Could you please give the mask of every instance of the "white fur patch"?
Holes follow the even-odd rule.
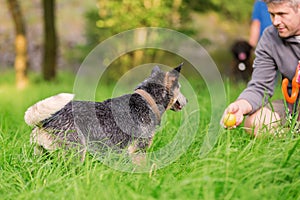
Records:
[[[41,121],[48,118],[53,114],[61,109],[68,103],[74,99],[74,94],[66,93],[60,93],[60,94],[53,96],[47,98],[34,104],[33,106],[29,107],[25,113],[24,119],[27,124],[30,125],[34,125],[38,124]]]
[[[180,92],[179,93],[177,100],[180,104],[182,106],[180,107],[184,107],[187,103],[187,100],[184,95]]]
[[[57,149],[58,147],[54,140],[48,132],[42,129],[38,128],[37,128],[33,130],[31,134],[30,141],[33,144],[37,144],[45,149],[49,151],[53,151]]]

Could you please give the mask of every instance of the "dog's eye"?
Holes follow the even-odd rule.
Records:
[[[181,86],[179,82],[174,82],[173,87],[176,88],[180,88]]]

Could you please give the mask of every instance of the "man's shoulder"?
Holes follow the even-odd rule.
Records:
[[[273,51],[274,49],[275,48],[280,47],[283,42],[281,38],[279,37],[277,29],[273,26],[268,26],[264,31],[262,36],[259,40],[256,50],[259,51]]]
[[[270,42],[273,43],[282,43],[284,42],[285,44],[292,43],[299,43],[295,36],[288,37],[286,38],[282,38],[280,37],[277,29],[273,26],[270,26],[265,29],[262,37],[260,38],[264,41]]]
[[[261,39],[261,40],[266,41],[272,40],[273,41],[281,40],[278,34],[278,33],[277,29],[273,26],[268,26],[264,31],[262,36]]]
[[[278,32],[276,28],[273,26],[268,26],[265,30],[264,32],[268,33],[266,34],[274,35],[278,36]]]

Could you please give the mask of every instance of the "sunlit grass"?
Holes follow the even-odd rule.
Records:
[[[31,75],[32,82],[26,90],[16,90],[13,85],[13,72],[0,79],[0,199],[208,199],[299,199],[300,192],[300,154],[298,145],[300,138],[296,136],[254,138],[249,135],[240,127],[234,130],[222,130],[215,146],[204,156],[200,157],[200,150],[204,140],[210,118],[210,104],[205,95],[199,94],[198,98],[201,109],[201,116],[196,135],[191,140],[191,144],[185,152],[176,160],[165,167],[144,173],[123,172],[113,169],[91,156],[88,156],[83,164],[71,153],[66,153],[61,150],[41,156],[34,156],[32,146],[29,141],[31,128],[26,125],[23,119],[25,110],[35,102],[59,92],[72,92],[74,77],[68,74],[63,74],[53,83],[44,82],[37,76]],[[168,139],[174,137],[174,132],[178,129],[180,117],[170,113],[166,122],[167,126],[159,130],[158,134],[150,151],[154,151],[168,143]],[[226,89],[231,101],[235,99],[242,88],[226,81]],[[104,99],[110,97],[112,86],[97,93],[97,99]],[[203,83],[194,81],[192,86],[201,90],[201,94],[207,93]]]

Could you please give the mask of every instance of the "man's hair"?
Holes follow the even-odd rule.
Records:
[[[265,2],[267,4],[274,3],[274,4],[278,3],[282,3],[287,2],[291,4],[293,6],[298,6],[300,4],[300,0],[263,0],[263,2]]]

